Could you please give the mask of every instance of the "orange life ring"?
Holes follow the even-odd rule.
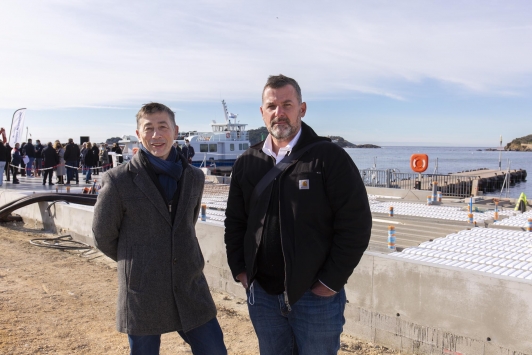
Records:
[[[228,131],[226,134],[226,138],[230,138],[230,134]]]
[[[410,162],[410,166],[413,171],[419,173],[426,171],[428,167],[429,161],[428,155],[424,154],[413,154],[411,157]]]

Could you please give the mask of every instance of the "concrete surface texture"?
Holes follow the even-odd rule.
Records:
[[[347,298],[345,333],[408,353],[427,354],[532,354],[532,338],[529,333],[532,328],[532,309],[530,299],[532,292],[532,282],[498,275],[489,275],[474,271],[391,257],[385,254],[367,251],[346,286]],[[18,212],[29,226],[42,226],[61,234],[70,234],[76,239],[93,245],[91,228],[92,220],[92,208],[58,203],[50,208],[50,214],[45,210],[50,203],[39,203],[22,208]],[[196,228],[197,234],[206,262],[205,273],[211,287],[245,298],[243,287],[234,281],[227,264],[223,239],[223,227],[218,224],[199,221]],[[3,190],[0,199],[1,205],[22,196],[20,191]]]

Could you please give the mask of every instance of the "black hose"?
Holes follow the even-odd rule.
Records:
[[[24,197],[6,204],[0,207],[0,220],[4,220],[15,210],[37,202],[50,202],[59,200],[71,203],[89,206],[95,206],[97,195],[87,194],[52,193],[46,193],[44,194],[35,194]]]
[[[69,235],[60,236],[55,238],[38,238],[30,240],[30,243],[35,246],[51,248],[63,250],[84,250],[91,249],[91,246],[87,244],[80,242],[72,240],[74,239]]]

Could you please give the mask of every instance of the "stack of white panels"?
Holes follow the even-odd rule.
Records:
[[[457,233],[450,234],[443,238],[438,238],[431,242],[424,242],[417,247],[407,248],[402,251],[388,254],[393,257],[417,260],[434,264],[453,266],[470,270],[475,270],[493,274],[509,276],[523,279],[532,280],[532,233],[526,232],[484,228],[476,228],[471,230],[464,230]]]
[[[389,213],[389,208],[393,206],[395,215],[402,215],[450,220],[467,222],[469,218],[468,216],[468,212],[463,210],[461,207],[443,206],[433,205],[427,205],[420,203],[415,203],[401,202],[376,202],[370,203],[370,208],[373,213]],[[478,223],[492,219],[494,215],[494,211],[489,211],[484,213],[478,212],[473,212],[473,219]],[[500,216],[504,215],[513,214],[513,212],[506,210],[498,212]]]
[[[512,216],[506,219],[496,222],[494,223],[497,225],[507,226],[524,227],[526,228],[528,219],[532,217],[532,211],[528,211],[523,213],[519,212],[515,212]]]

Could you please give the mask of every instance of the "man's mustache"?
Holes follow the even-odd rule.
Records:
[[[274,124],[283,123],[290,125],[290,123],[288,119],[279,119],[271,121],[271,125],[273,126]]]

